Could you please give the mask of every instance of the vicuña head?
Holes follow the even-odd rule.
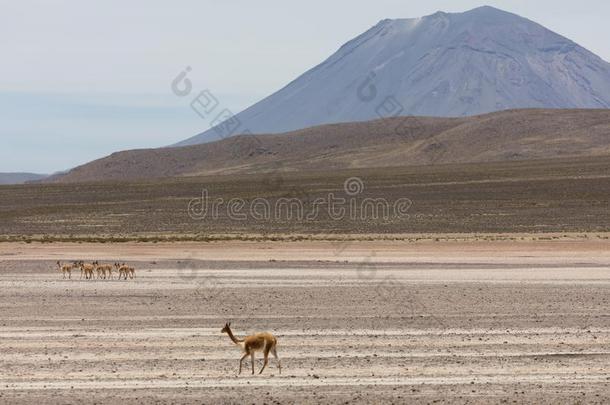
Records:
[[[230,335],[232,334],[231,331],[230,327],[231,323],[229,322],[227,322],[223,328],[222,327],[221,333],[228,333]]]
[[[230,327],[231,323],[227,322],[220,332],[223,333],[227,333],[232,342],[237,345],[240,346],[244,353],[240,360],[239,373],[240,374],[242,370],[242,362],[249,354],[251,358],[252,374],[255,374],[254,366],[255,352],[259,351],[263,351],[264,357],[264,363],[259,373],[260,375],[268,364],[268,356],[270,351],[278,362],[279,373],[281,374],[281,363],[276,351],[277,343],[277,339],[271,334],[266,332],[248,336],[243,339],[239,339],[234,336]]]

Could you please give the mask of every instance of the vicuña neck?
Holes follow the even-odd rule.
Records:
[[[236,344],[240,343],[242,341],[238,339],[233,335],[233,334],[230,328],[229,330],[228,328],[227,332],[231,340]]]

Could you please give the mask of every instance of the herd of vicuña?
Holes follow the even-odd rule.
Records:
[[[72,271],[80,270],[80,278],[90,280],[97,279],[110,280],[114,279],[113,271],[116,270],[118,274],[118,279],[120,280],[135,279],[135,268],[127,265],[124,263],[114,263],[114,265],[106,264],[101,264],[97,261],[86,263],[82,261],[75,261],[71,263],[67,263],[63,264],[59,261],[57,261],[57,265],[64,278],[71,279]]]

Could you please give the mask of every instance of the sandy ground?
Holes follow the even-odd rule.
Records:
[[[0,403],[311,403],[610,403],[610,242],[585,240],[572,242],[462,242],[446,243],[358,242],[119,244],[0,244]],[[230,319],[238,335],[266,329],[279,338],[278,352],[284,365],[281,376],[273,359],[263,375],[250,376],[248,362],[244,374],[237,376],[239,351],[219,329]],[[125,260],[137,267],[136,280],[81,280],[78,273],[67,281],[52,267],[55,260]]]

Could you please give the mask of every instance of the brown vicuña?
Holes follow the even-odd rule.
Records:
[[[127,281],[128,275],[131,279],[135,278],[135,268],[133,267],[128,266],[124,263],[120,264],[121,263],[115,263],[114,265],[117,270],[118,270],[119,274],[119,280],[123,279]]]
[[[89,263],[84,263],[83,261],[79,261],[79,266],[81,270],[81,279],[83,275],[84,275],[86,279],[93,279],[94,277],[95,266],[93,264]]]
[[[71,279],[71,272],[75,265],[71,264],[66,264],[62,265],[59,261],[57,261],[57,265],[59,269],[63,274],[63,278],[66,278],[66,274],[69,276],[67,277]]]
[[[102,264],[100,265],[98,261],[96,261],[93,263],[96,268],[97,273],[99,278],[107,279],[106,278],[112,279],[112,265],[106,264]]]
[[[230,328],[231,323],[227,322],[221,332],[222,333],[227,333],[230,339],[237,345],[241,347],[245,354],[241,357],[239,367],[239,374],[241,374],[243,360],[249,355],[251,356],[252,374],[255,373],[254,365],[255,357],[255,352],[259,351],[263,351],[264,355],[264,363],[259,373],[260,375],[267,365],[269,353],[270,351],[278,362],[279,373],[281,374],[281,362],[276,352],[277,342],[276,337],[271,334],[266,332],[248,336],[243,339],[237,339],[233,334]]]

